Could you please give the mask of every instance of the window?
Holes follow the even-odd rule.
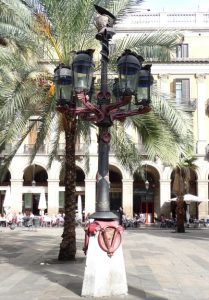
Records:
[[[188,52],[188,44],[178,44],[176,47],[176,58],[188,58],[189,53]]]
[[[174,85],[176,97],[177,103],[186,103],[190,101],[190,80],[188,79],[175,79],[174,81]]]
[[[29,144],[33,145],[34,144],[35,144],[37,137],[38,132],[41,122],[37,119],[30,119],[29,122],[29,126],[30,126],[34,125],[33,126],[30,132],[29,133],[29,139],[28,137]]]

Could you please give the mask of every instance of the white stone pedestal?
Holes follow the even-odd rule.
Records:
[[[122,245],[115,251],[112,257],[109,257],[106,252],[101,249],[98,243],[98,232],[96,235],[90,236],[87,254],[83,285],[82,290],[81,296],[85,297],[89,296],[94,297],[106,297],[116,295],[127,295],[128,291],[126,276]]]

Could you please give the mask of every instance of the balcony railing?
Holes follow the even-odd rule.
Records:
[[[179,104],[183,104],[182,105],[185,111],[195,111],[197,107],[196,108],[196,103],[197,99],[195,98],[189,98],[191,99],[186,99]]]
[[[131,14],[121,22],[115,27],[117,32],[138,31],[143,31],[146,29],[148,30],[152,28],[172,28],[179,29],[192,28],[196,30],[201,28],[205,29],[205,30],[209,28],[209,12],[193,12],[195,13],[189,12],[175,12],[173,13],[169,12],[145,13],[137,12]]]
[[[76,155],[83,155],[87,152],[88,148],[88,145],[84,143],[76,143],[75,147],[76,153]],[[22,149],[22,147],[18,150],[18,154],[22,154],[29,155],[32,153],[34,146],[34,144],[24,144]],[[43,155],[45,154],[49,154],[50,150],[50,144],[42,144],[37,150],[37,154],[41,154]],[[11,153],[12,149],[12,144],[8,144],[4,147],[6,148],[0,154],[2,157]],[[58,155],[64,155],[65,153],[65,143],[60,143],[58,147]]]
[[[31,154],[33,150],[34,146],[34,144],[25,144],[24,147],[24,154]],[[38,146],[37,153],[40,154],[47,154],[47,146],[48,145],[45,144],[41,145],[39,148]]]
[[[87,152],[88,148],[88,145],[84,143],[76,143],[75,147],[76,155],[83,155]],[[65,143],[60,143],[58,147],[58,155],[64,155],[65,153]]]

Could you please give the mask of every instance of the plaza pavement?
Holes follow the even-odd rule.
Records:
[[[128,296],[105,298],[110,300],[123,299],[131,300],[138,299],[161,300],[172,300],[176,299],[181,300],[209,300],[209,228],[201,229],[189,229],[183,234],[176,233],[171,229],[150,228],[127,229],[123,235],[123,249],[125,261],[129,293]],[[0,300],[57,300],[98,299],[96,298],[84,298],[80,297],[82,285],[85,261],[85,257],[82,250],[84,234],[82,228],[77,228],[77,258],[75,262],[58,262],[57,257],[59,250],[59,244],[61,240],[62,228],[38,228],[37,231],[24,228],[17,228],[13,231],[8,228],[0,227]]]

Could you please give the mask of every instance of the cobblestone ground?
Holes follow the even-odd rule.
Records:
[[[169,229],[149,228],[127,229],[123,235],[123,249],[125,261],[129,293],[128,296],[118,297],[113,297],[110,299],[123,299],[176,300],[209,300],[209,229],[189,229],[183,234],[179,234]],[[59,262],[57,258],[59,250],[59,245],[61,240],[62,228],[37,228],[37,230],[28,230],[25,228],[16,228],[14,231],[7,228],[0,227],[0,300],[55,300],[80,299],[83,277],[85,261],[85,257],[82,251],[84,235],[83,228],[77,228],[77,258],[75,262]]]

